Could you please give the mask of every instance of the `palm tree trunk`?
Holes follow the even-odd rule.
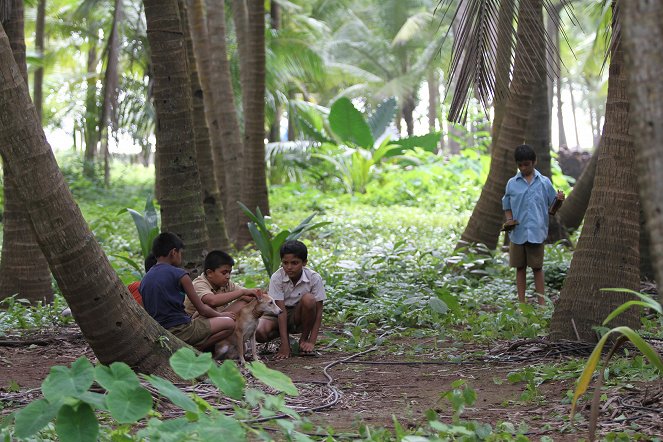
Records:
[[[225,226],[225,222],[220,192],[216,177],[214,160],[212,155],[210,135],[206,119],[204,100],[205,93],[201,85],[194,49],[188,10],[183,0],[178,0],[187,48],[192,100],[192,116],[196,157],[201,183],[202,200],[205,213],[205,219],[208,235],[208,250],[220,249],[227,250],[230,246]]]
[[[109,133],[111,128],[117,125],[118,84],[119,78],[119,32],[118,28],[122,18],[122,0],[114,0],[114,13],[109,38],[109,42],[106,69],[104,77],[103,98],[101,111],[99,132],[100,150],[104,160],[104,184],[107,188],[110,184],[110,168]]]
[[[565,200],[557,215],[562,225],[567,229],[572,231],[580,227],[589,203],[592,192],[598,159],[602,148],[602,141],[600,141],[598,146],[587,165],[573,187],[573,189]]]
[[[45,18],[46,0],[39,0],[35,28],[35,48],[37,53],[43,58],[45,47],[44,43],[45,27]],[[40,121],[42,118],[43,94],[43,84],[44,68],[41,66],[35,69],[33,81],[33,99]]]
[[[588,342],[595,342],[597,337],[593,327],[599,326],[612,309],[633,298],[625,293],[601,292],[601,288],[621,288],[638,290],[640,285],[639,272],[639,208],[638,187],[634,161],[635,149],[629,130],[629,103],[626,89],[627,81],[624,71],[621,44],[617,43],[613,48],[610,65],[606,119],[593,189],[583,228],[567,276],[560,294],[560,300],[554,311],[551,322],[551,336],[557,339],[578,339]],[[630,309],[611,322],[610,326],[623,325],[637,327],[639,323],[639,309]],[[613,25],[616,18],[613,10]]]
[[[437,120],[439,105],[439,74],[435,68],[429,70],[427,78],[428,94],[428,127],[429,133],[435,132],[437,129]]]
[[[530,69],[526,64],[525,53],[533,53],[532,43],[533,39],[525,33],[543,29],[541,0],[528,0],[520,3],[517,46],[512,80],[504,118],[501,123],[497,140],[493,140],[493,148],[491,152],[491,163],[488,177],[458,246],[481,243],[492,249],[496,248],[503,219],[503,212],[501,208],[501,200],[507,182],[515,169],[513,154],[515,147],[524,142],[529,110],[534,82],[530,77]]]
[[[509,81],[511,61],[511,56],[514,44],[512,20],[515,7],[515,0],[505,0],[500,3],[500,8],[498,14],[498,27],[495,70],[495,94],[493,102],[494,116],[492,126],[492,136],[493,140],[497,139],[499,135],[499,131],[504,114],[506,101],[509,91]]]
[[[265,165],[265,42],[264,38],[265,26],[265,19],[264,0],[248,0],[248,9],[247,46],[250,56],[246,64],[246,68],[241,82],[245,105],[244,119],[245,123],[244,154],[242,160],[242,175],[241,200],[248,207],[252,209],[259,207],[263,213],[269,213],[269,205]],[[238,233],[236,246],[242,247],[251,241],[251,236],[247,228],[243,228]],[[241,221],[249,221],[242,211],[241,216]]]
[[[622,32],[625,48],[629,79],[629,89],[631,100],[631,121],[637,153],[638,176],[640,184],[640,194],[651,242],[651,253],[657,281],[663,281],[663,177],[660,172],[663,166],[663,128],[660,123],[663,119],[663,85],[660,80],[660,73],[663,69],[663,4],[659,2],[651,2],[636,0],[622,11],[623,16]],[[659,300],[663,303],[663,290],[659,290]]]
[[[580,147],[579,135],[576,111],[575,101],[574,97],[573,84],[570,80],[569,83],[569,90],[571,103],[571,107],[574,125],[574,130],[576,142],[576,149]]]
[[[85,145],[83,169],[84,175],[88,178],[93,178],[95,175],[95,163],[97,155],[97,134],[96,130],[97,120],[97,106],[96,67],[97,63],[96,44],[96,40],[92,40],[94,37],[89,37],[90,41],[87,56],[86,103],[84,121],[84,133]]]
[[[53,291],[51,285],[51,277],[47,262],[39,247],[28,215],[10,168],[3,162],[4,182],[3,239],[0,261],[0,300],[16,294],[19,298],[26,299],[35,304],[38,302],[49,303],[53,301]],[[26,48],[24,39],[23,2],[17,1],[0,0],[0,2],[11,7],[11,11],[4,23],[14,59],[20,73],[21,80],[27,84]],[[15,145],[23,142],[13,139]],[[0,109],[12,109],[7,106]],[[0,118],[0,127],[4,124]]]
[[[231,68],[227,56],[226,35],[226,20],[223,2],[208,1],[207,16],[210,56],[211,54],[209,75],[211,86],[212,97],[216,120],[218,124],[219,148],[215,148],[215,163],[219,177],[224,176],[223,193],[226,197],[224,201],[224,209],[228,233],[230,241],[240,248],[246,243],[240,244],[241,232],[247,230],[246,222],[242,222],[241,213],[237,202],[241,197],[242,181],[247,172],[243,168],[242,159],[246,146],[242,138],[241,126],[236,108],[232,80]],[[246,87],[242,81],[242,88]],[[247,116],[245,112],[245,125]]]
[[[178,234],[185,244],[183,266],[188,269],[201,268],[204,253],[208,242],[204,211],[202,203],[201,183],[197,167],[191,111],[191,93],[186,49],[178,7],[177,0],[160,1],[154,0],[143,0],[147,24],[147,36],[150,45],[154,84],[153,90],[157,119],[156,129],[157,155],[159,198],[161,210],[162,230]]]
[[[163,329],[136,303],[114,271],[86,223],[68,188],[39,122],[36,110],[30,100],[27,87],[14,60],[4,28],[0,25],[0,153],[6,166],[11,172],[34,229],[38,243],[68,304],[85,338],[101,363],[109,364],[115,361],[123,361],[142,373],[170,374],[168,359],[173,352],[185,344]]]

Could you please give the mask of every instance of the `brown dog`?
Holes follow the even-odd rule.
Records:
[[[246,305],[240,309],[236,316],[234,333],[227,338],[219,342],[215,345],[214,354],[215,359],[230,359],[238,357],[241,364],[245,364],[245,351],[244,342],[250,339],[252,347],[253,360],[258,360],[255,334],[260,317],[264,315],[273,316],[277,316],[281,313],[281,309],[277,306],[272,298],[268,294],[264,294],[252,300]]]

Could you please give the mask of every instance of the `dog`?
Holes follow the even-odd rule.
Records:
[[[272,316],[277,316],[281,313],[281,309],[277,306],[273,298],[266,294],[262,294],[246,304],[237,314],[235,321],[235,330],[233,334],[215,345],[214,354],[214,359],[232,359],[238,357],[241,364],[245,365],[245,348],[244,343],[250,339],[252,350],[253,361],[258,361],[257,349],[255,333],[260,319],[263,315]]]

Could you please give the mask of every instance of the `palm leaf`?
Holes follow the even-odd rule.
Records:
[[[369,127],[361,113],[357,110],[349,99],[343,97],[334,102],[330,109],[329,122],[332,130],[342,141],[351,143],[366,148],[372,148],[374,140]]]
[[[378,139],[386,130],[393,120],[397,109],[396,97],[390,97],[379,104],[374,112],[368,117],[367,121],[374,139]]]

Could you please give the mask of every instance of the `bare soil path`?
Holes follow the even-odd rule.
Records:
[[[566,392],[573,388],[573,379],[543,382],[530,392],[526,383],[512,383],[506,380],[509,373],[521,371],[532,365],[555,360],[541,352],[551,353],[544,342],[503,343],[499,350],[500,358],[444,358],[439,348],[425,352],[425,341],[401,339],[399,347],[424,348],[417,356],[390,353],[381,347],[364,353],[344,353],[324,348],[317,357],[295,357],[282,361],[272,361],[268,353],[263,358],[269,366],[285,373],[304,389],[308,389],[296,405],[305,410],[321,408],[307,415],[312,421],[324,428],[333,428],[337,432],[356,433],[361,423],[376,427],[392,427],[395,417],[403,427],[415,427],[424,424],[426,410],[435,410],[440,421],[451,423],[454,411],[442,394],[452,389],[453,381],[462,380],[476,391],[477,401],[463,412],[461,419],[484,422],[494,426],[501,422],[508,422],[516,429],[523,429],[530,440],[540,440],[544,435],[555,441],[575,441],[587,437],[588,407],[580,407],[580,421],[571,426],[568,416],[570,407]],[[96,359],[76,326],[57,328],[41,332],[21,332],[0,337],[0,415],[4,415],[40,396],[39,387],[53,365],[68,365],[80,356],[86,356],[95,364]],[[599,434],[629,430],[634,432],[630,440],[653,440],[663,434],[663,388],[660,381],[607,390],[599,420]],[[454,349],[464,355],[476,354],[478,348]],[[505,357],[505,349],[517,351],[516,357]],[[522,358],[524,352],[536,357]]]

